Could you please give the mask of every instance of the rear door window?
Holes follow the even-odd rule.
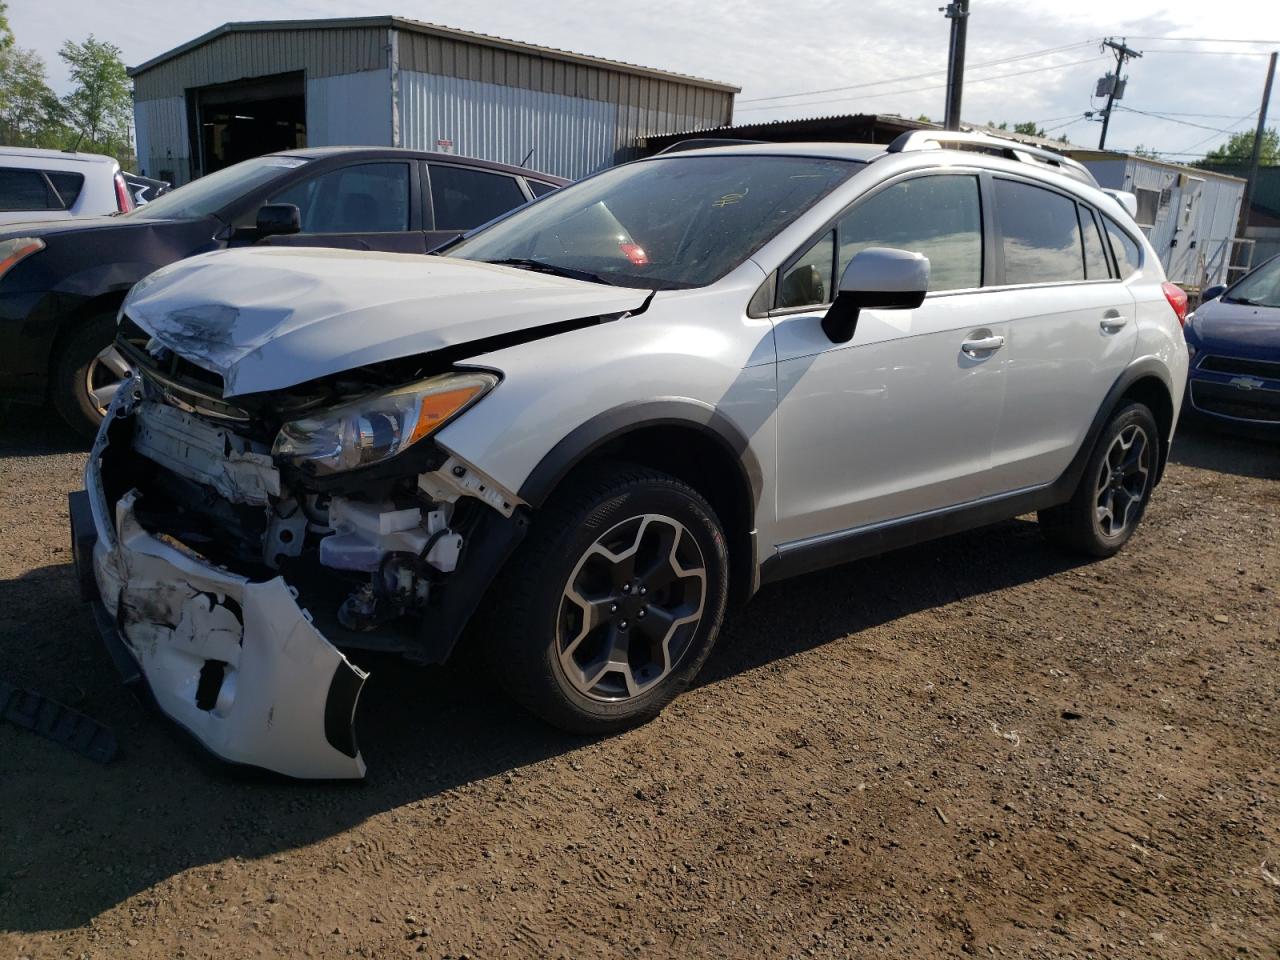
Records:
[[[996,178],[994,182],[995,204],[1001,232],[1004,261],[1004,283],[1009,284],[1030,284],[1085,280],[1083,246],[1075,202],[1064,195],[1019,181]]]
[[[0,168],[0,210],[9,211],[27,211],[63,209],[63,205],[40,171],[27,169],[9,168]]]
[[[431,163],[429,167],[436,230],[469,230],[501,215],[526,202],[526,198],[514,177],[452,165]]]
[[[1104,217],[1107,232],[1110,238],[1113,252],[1122,278],[1126,279],[1138,270],[1141,264],[1141,253],[1138,244],[1124,231],[1109,218]]]
[[[559,188],[552,184],[547,183],[526,178],[526,182],[535,198],[540,197]]]
[[[403,162],[375,162],[354,165],[329,171],[296,184],[274,197],[270,202],[293,204],[299,208],[303,234],[334,234],[402,232],[408,230],[410,202],[410,165]]]

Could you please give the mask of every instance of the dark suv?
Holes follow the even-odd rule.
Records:
[[[92,436],[127,367],[112,345],[117,309],[130,286],[157,268],[195,254],[250,244],[322,246],[421,254],[566,183],[560,178],[511,166],[455,156],[389,148],[339,147],[303,149],[253,158],[190,183],[127,214],[57,222],[10,224],[0,234],[0,399],[52,403],[73,428]]]

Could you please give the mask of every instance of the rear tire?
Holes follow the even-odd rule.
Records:
[[[493,673],[511,697],[554,726],[575,733],[604,734],[628,728],[652,719],[693,680],[710,652],[723,622],[727,599],[728,557],[724,533],[712,508],[695,490],[670,475],[639,466],[603,463],[572,480],[540,510],[530,533],[489,592],[494,601],[483,625],[486,657]]]
[[[113,346],[116,330],[116,318],[113,312],[104,312],[93,316],[76,327],[62,344],[61,353],[55,360],[51,384],[51,398],[55,408],[71,428],[83,437],[93,440],[111,399],[128,367]]]
[[[1064,504],[1040,511],[1038,517],[1042,532],[1049,541],[1072,552],[1094,557],[1108,557],[1117,553],[1132,536],[1144,513],[1154,485],[1160,456],[1160,438],[1156,421],[1149,408],[1139,402],[1129,402],[1116,410],[1100,435],[1071,500]]]

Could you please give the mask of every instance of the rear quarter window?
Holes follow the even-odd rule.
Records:
[[[57,193],[63,207],[68,208],[74,205],[82,190],[85,178],[82,174],[63,171],[46,171],[44,171],[54,189]]]
[[[1126,279],[1138,270],[1141,265],[1141,251],[1138,243],[1108,217],[1104,217],[1105,226],[1120,273],[1122,279]]]

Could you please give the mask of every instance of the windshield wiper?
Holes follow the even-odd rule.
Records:
[[[1222,297],[1223,302],[1236,304],[1249,305],[1260,305],[1259,301],[1246,297],[1226,297]]]
[[[502,258],[502,259],[482,261],[490,264],[516,267],[538,272],[612,286],[618,285],[596,273],[564,267],[530,258]]]

